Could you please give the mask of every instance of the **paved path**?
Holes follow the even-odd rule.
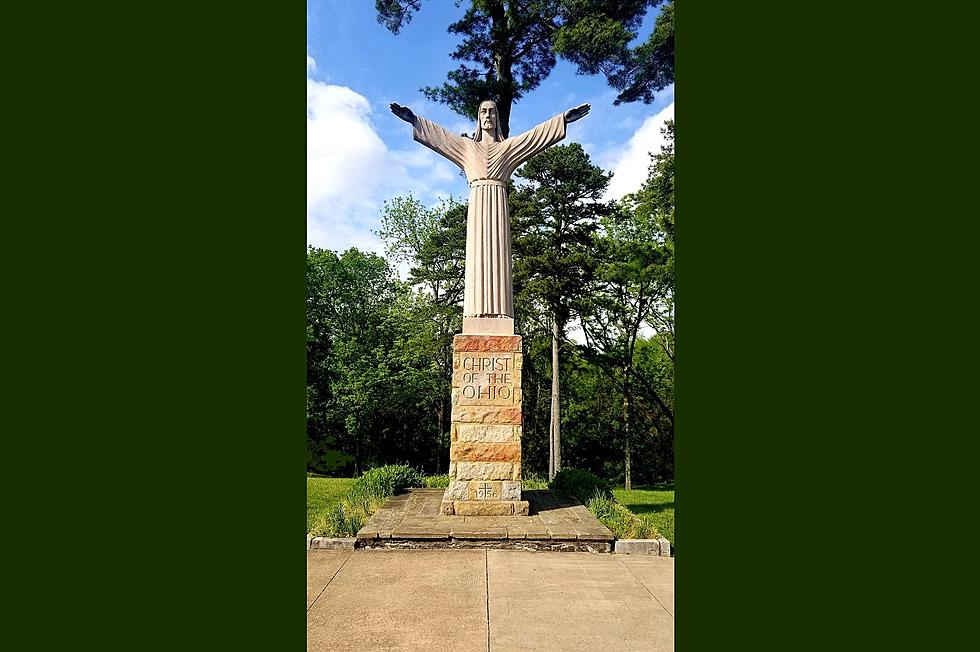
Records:
[[[459,547],[595,552],[610,552],[615,537],[589,510],[573,498],[562,497],[546,490],[531,490],[523,492],[530,509],[529,515],[487,516],[464,516],[439,514],[445,489],[415,488],[389,499],[385,505],[376,511],[356,535],[361,547],[422,548]]]
[[[674,611],[674,558],[564,552],[530,552],[506,550],[358,550],[351,551],[307,550],[307,650],[449,650],[459,652],[614,650],[673,650]]]

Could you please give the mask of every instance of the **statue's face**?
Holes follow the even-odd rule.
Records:
[[[480,105],[478,117],[481,127],[494,133],[496,132],[497,118],[496,109],[494,103],[486,102]]]

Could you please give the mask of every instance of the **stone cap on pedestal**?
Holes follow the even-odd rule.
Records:
[[[485,317],[463,316],[463,334],[472,335],[514,335],[514,322],[513,318],[505,316],[495,317]]]

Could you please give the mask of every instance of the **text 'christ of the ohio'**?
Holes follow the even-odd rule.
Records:
[[[484,356],[476,357],[464,356],[461,361],[462,396],[467,399],[484,399],[488,400],[503,399],[511,399],[513,395],[512,357],[508,356]]]

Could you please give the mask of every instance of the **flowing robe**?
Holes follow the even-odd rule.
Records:
[[[458,165],[464,172],[470,185],[467,221],[464,296],[464,317],[514,317],[510,225],[506,185],[512,173],[530,157],[563,139],[566,133],[564,115],[560,114],[520,135],[496,142],[484,135],[481,141],[455,135],[425,118],[416,117],[413,138]]]

